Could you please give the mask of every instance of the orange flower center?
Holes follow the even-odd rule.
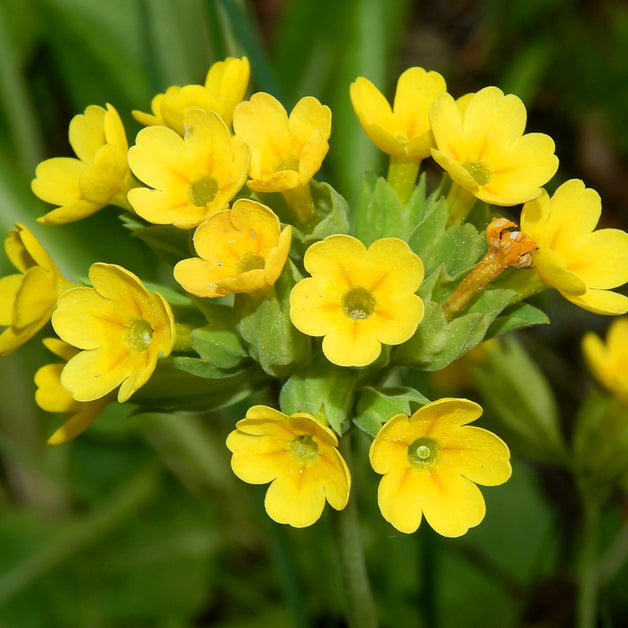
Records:
[[[357,285],[346,292],[342,299],[342,306],[345,313],[349,318],[357,320],[369,318],[374,312],[376,301],[372,293],[368,290]]]
[[[407,451],[407,457],[413,467],[421,469],[437,461],[439,448],[437,443],[435,440],[428,437],[420,437],[410,444]]]
[[[128,326],[125,336],[125,340],[130,349],[134,351],[141,352],[146,351],[151,344],[154,330],[148,321],[141,319],[133,319]]]
[[[189,197],[192,204],[197,207],[205,207],[215,199],[219,187],[217,181],[211,177],[207,176],[199,179],[190,185],[189,192]]]

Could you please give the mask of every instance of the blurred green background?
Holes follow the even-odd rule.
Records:
[[[125,122],[130,143],[139,128],[130,115],[131,109],[149,110],[151,97],[171,84],[202,83],[210,64],[227,56],[248,55],[252,66],[252,91],[270,91],[290,109],[301,96],[314,95],[333,110],[331,148],[322,175],[354,203],[362,170],[384,165],[362,132],[349,104],[348,85],[359,75],[366,76],[390,96],[400,71],[414,64],[441,72],[455,97],[491,84],[521,96],[529,111],[528,130],[546,132],[555,139],[562,168],[550,187],[575,176],[599,191],[605,204],[603,226],[628,227],[628,123],[628,6],[621,0],[459,0],[424,2],[393,0],[0,0],[0,223],[3,233],[19,221],[31,227],[69,278],[84,278],[92,261],[120,263],[147,280],[164,279],[164,272],[141,242],[129,238],[114,212],[103,211],[77,224],[46,228],[34,222],[47,208],[29,191],[36,164],[44,158],[72,154],[67,139],[67,123],[90,104],[114,104]],[[331,542],[329,512],[311,529],[293,530],[273,524],[263,512],[263,488],[244,485],[231,474],[224,438],[246,408],[227,413],[208,408],[204,415],[132,415],[129,408],[110,407],[84,435],[64,447],[46,448],[45,441],[63,419],[40,412],[33,401],[35,369],[52,359],[36,339],[0,364],[0,628],[293,627],[343,627],[338,575]],[[365,463],[354,475],[370,574],[383,627],[571,626],[572,587],[570,557],[561,554],[559,539],[570,535],[571,489],[561,474],[515,455],[513,479],[505,486],[485,490],[488,514],[483,524],[458,540],[441,539],[425,525],[412,537],[400,534],[382,520],[376,505],[377,476],[366,465],[367,438],[359,439],[356,458]],[[562,418],[567,425],[586,385],[578,343],[585,329],[604,330],[609,322],[547,295],[543,302],[554,324],[527,334],[530,349],[554,382]],[[604,593],[601,606],[608,626],[627,626],[626,569]],[[616,528],[623,509],[614,507],[605,525]],[[2,251],[0,275],[13,272]]]

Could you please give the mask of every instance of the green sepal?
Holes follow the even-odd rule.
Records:
[[[356,370],[336,366],[328,362],[322,354],[317,354],[309,365],[293,374],[282,387],[279,400],[281,409],[285,414],[293,414],[299,412],[306,412],[318,418],[322,423],[327,424],[338,434],[342,435],[350,425],[349,413],[352,406],[355,385],[358,375]]]
[[[534,361],[514,338],[510,337],[501,342],[498,348],[491,348],[487,353],[485,359],[474,363],[470,367],[473,378],[483,398],[483,404],[499,422],[506,434],[507,440],[521,452],[532,459],[557,466],[566,464],[567,457],[566,448],[560,426],[557,404],[551,388],[544,374]]]
[[[499,314],[517,295],[512,290],[488,290],[481,295],[464,314],[450,321],[447,320],[440,305],[433,301],[426,302],[424,317],[415,334],[410,340],[397,348],[394,358],[396,362],[427,371],[440,370],[472,349],[483,341],[491,324]]]
[[[171,225],[149,225],[134,216],[126,214],[121,216],[121,220],[124,226],[131,231],[132,235],[141,240],[162,259],[172,265],[181,260],[195,255],[192,243],[193,231],[178,228]]]
[[[606,495],[616,489],[624,476],[628,471],[628,421],[626,420],[628,409],[622,402],[598,391],[594,391],[586,397],[577,414],[572,437],[573,463],[580,482],[590,492],[599,497],[603,491]]]
[[[487,337],[493,337],[498,335],[536,325],[547,324],[550,322],[549,317],[541,310],[527,303],[520,302],[506,308],[502,314],[495,319],[489,328],[487,333]]]
[[[394,416],[401,414],[409,416],[420,407],[430,402],[429,400],[413,388],[398,386],[400,387],[386,387],[382,388],[368,387],[361,389],[359,398],[356,408],[356,417],[353,421],[355,425],[368,434],[375,437],[383,425]]]
[[[178,357],[165,359],[159,362],[150,380],[131,397],[130,402],[141,406],[143,410],[176,411],[212,411],[235,403],[251,395],[269,382],[268,377],[257,368],[225,373],[199,359]]]
[[[204,304],[204,312],[209,321],[208,325],[193,330],[190,335],[190,342],[192,347],[199,355],[203,361],[221,369],[230,369],[239,365],[244,359],[248,358],[248,353],[236,331],[235,326],[233,309],[225,304]]]
[[[275,284],[273,293],[257,298],[247,295],[236,295],[234,306],[234,313],[237,321],[237,330],[247,344],[250,356],[257,361],[265,372],[277,378],[285,378],[301,365],[309,360],[311,349],[311,338],[299,332],[291,322],[289,298],[291,289],[301,277],[293,263],[289,259],[281,275]]]

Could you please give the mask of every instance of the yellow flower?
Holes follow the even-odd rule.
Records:
[[[216,297],[234,293],[253,293],[273,285],[280,275],[288,257],[291,241],[292,228],[288,225],[282,232],[278,217],[266,206],[248,199],[238,199],[230,209],[217,212],[195,230],[194,245],[199,257],[182,260],[174,268],[174,277],[188,292],[201,297]]]
[[[169,355],[173,347],[175,336],[175,324],[169,305],[159,293],[149,293],[137,277],[122,267],[111,264],[97,263],[90,266],[89,277],[93,287],[79,287],[65,292],[61,297],[52,319],[54,329],[62,340],[82,350],[68,361],[61,375],[62,386],[71,392],[75,400],[86,402],[101,398],[119,386],[118,401],[123,402],[148,381],[155,367],[160,354]]]
[[[127,161],[128,146],[125,131],[118,112],[108,103],[106,109],[93,105],[87,107],[84,114],[74,116],[69,125],[69,140],[77,158],[58,157],[43,161],[36,167],[36,177],[31,184],[33,192],[44,201],[60,206],[37,220],[46,224],[61,224],[80,220],[111,204],[127,208],[126,194],[129,189],[136,184],[130,172]]]
[[[226,207],[244,184],[249,161],[249,148],[241,142],[233,140],[225,124],[217,114],[196,109],[188,112],[185,117],[186,132],[183,138],[171,129],[161,126],[151,126],[140,131],[137,136],[136,143],[129,151],[128,157],[130,166],[137,177],[144,183],[154,189],[142,187],[131,190],[128,196],[129,202],[140,216],[150,222],[160,224],[172,224],[181,228],[191,228],[197,226],[211,214]]]
[[[351,480],[347,465],[337,449],[338,441],[332,430],[321,424],[310,414],[298,413],[288,416],[272,408],[259,405],[249,409],[245,418],[236,424],[236,429],[227,437],[227,446],[233,454],[231,464],[234,473],[243,481],[254,484],[271,483],[266,493],[265,506],[268,515],[275,521],[297,527],[309,526],[320,518],[326,499],[335,510],[342,510],[348,502]]]
[[[412,336],[423,316],[423,303],[415,293],[422,281],[424,270],[420,258],[412,252],[406,243],[396,238],[386,238],[375,241],[367,250],[358,239],[344,235],[333,235],[309,247],[304,258],[305,269],[313,276],[302,280],[293,288],[290,299],[290,314],[293,324],[303,333],[313,336],[324,336],[322,345],[323,351],[329,361],[340,366],[366,366],[378,358],[382,344],[395,345],[405,342]]]
[[[312,97],[305,97],[298,101],[289,117],[280,102],[267,93],[256,93],[247,101],[242,102],[235,107],[233,123],[235,133],[249,144],[251,151],[251,160],[249,170],[251,180],[246,183],[251,190],[259,192],[281,192],[306,185],[319,169],[328,150],[328,141],[331,130],[331,110]]]
[[[383,475],[378,492],[378,501],[383,517],[402,533],[413,533],[419,526],[423,515],[434,530],[443,536],[456,537],[465,534],[469,528],[478,525],[486,515],[484,499],[476,484],[491,486],[502,484],[510,478],[509,450],[505,443],[494,434],[483,429],[466,425],[479,417],[482,412],[480,405],[465,399],[444,398],[423,406],[410,417],[400,414],[389,420],[381,429],[372,443],[369,454],[373,470]]]
[[[0,356],[7,355],[30,339],[50,320],[60,294],[72,285],[63,278],[57,267],[30,230],[20,224],[16,224],[17,230],[10,230],[4,246],[8,257],[20,273],[9,275],[0,280],[0,326],[7,327],[0,335]]]
[[[582,349],[590,370],[601,384],[628,405],[628,317],[623,317],[614,320],[609,327],[605,344],[594,332],[589,332],[584,336]]]
[[[474,94],[470,94],[455,102],[451,95],[444,93],[437,96],[432,106],[430,115],[432,130],[437,148],[432,150],[433,157],[449,174],[454,182],[485,202],[502,206],[514,205],[534,199],[540,195],[542,186],[555,174],[559,162],[554,153],[554,141],[543,133],[524,133],[526,121],[526,110],[521,100],[513,95],[505,95],[497,87],[487,87]]]
[[[594,313],[611,315],[622,314],[628,311],[628,297],[608,290],[628,282],[628,234],[618,229],[595,229],[601,214],[601,200],[596,191],[585,187],[582,181],[574,179],[563,183],[551,198],[545,192],[537,199],[524,205],[521,216],[521,231],[532,237],[539,248],[531,254],[538,274],[544,282],[558,290],[566,299],[579,306]]]
[[[132,112],[136,120],[145,125],[158,125],[170,127],[182,136],[185,132],[184,116],[190,109],[198,109],[215,112],[221,117],[227,126],[231,125],[234,107],[243,99],[249,82],[250,70],[248,59],[244,57],[240,59],[229,57],[223,61],[216,62],[209,69],[204,85],[171,86],[162,94],[156,95],[151,103],[152,115],[138,111]]]
[[[398,81],[392,110],[384,96],[370,81],[361,76],[350,86],[350,95],[354,110],[366,134],[377,147],[385,153],[392,156],[420,160],[430,155],[433,142],[429,117],[430,106],[438,94],[447,90],[444,78],[438,73],[433,71],[427,72],[421,67],[412,67],[402,73]]]
[[[66,421],[48,440],[48,445],[57,445],[66,443],[82,433],[97,417],[100,412],[111,400],[106,397],[87,402],[81,402],[74,400],[71,393],[62,386],[60,379],[66,361],[75,356],[79,352],[75,348],[55,338],[48,338],[43,341],[46,347],[56,355],[64,360],[64,362],[45,365],[36,372],[34,380],[37,387],[35,398],[38,405],[47,412],[62,413],[66,414]]]

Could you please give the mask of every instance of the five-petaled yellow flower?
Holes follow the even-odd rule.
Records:
[[[244,184],[249,162],[249,149],[243,142],[233,139],[226,125],[217,114],[196,109],[185,114],[185,134],[183,138],[170,128],[159,126],[151,126],[140,131],[137,136],[136,143],[129,151],[128,157],[130,166],[137,177],[152,189],[142,187],[131,190],[128,196],[129,202],[140,216],[150,222],[160,224],[172,224],[181,228],[194,228],[213,213],[226,207]]]
[[[199,257],[182,260],[174,268],[175,279],[189,292],[200,297],[216,297],[236,293],[255,293],[275,284],[287,260],[291,243],[292,229],[289,225],[282,230],[277,216],[266,205],[247,199],[238,199],[231,209],[219,211],[198,227],[194,235],[194,245]]]
[[[392,156],[420,160],[430,156],[433,142],[429,117],[430,106],[438,94],[446,91],[446,80],[438,73],[433,71],[427,72],[422,67],[412,67],[403,72],[399,77],[392,109],[384,96],[367,78],[359,77],[351,84],[350,93],[352,104],[361,125],[367,135],[376,146],[385,153]]]
[[[264,92],[254,94],[249,101],[242,102],[235,107],[233,122],[234,132],[248,143],[251,149],[251,158],[249,170],[250,180],[246,183],[251,190],[259,192],[282,192],[306,185],[319,169],[328,151],[328,141],[331,131],[331,110],[312,97],[305,97],[298,101],[289,117],[284,107],[272,96]]]
[[[10,230],[4,245],[8,258],[20,272],[0,278],[0,326],[7,327],[0,335],[0,357],[9,354],[34,336],[50,319],[60,294],[72,286],[62,275],[53,261],[29,229],[20,224],[16,224],[17,230]]]
[[[340,366],[365,366],[376,360],[381,351],[381,344],[396,345],[404,342],[412,336],[423,316],[423,302],[416,293],[422,281],[424,270],[420,258],[412,252],[406,243],[396,238],[384,238],[376,241],[367,249],[358,239],[344,235],[333,235],[309,247],[304,258],[305,268],[312,276],[302,280],[293,288],[290,299],[290,314],[292,322],[303,333],[313,336],[324,336],[322,345],[323,351],[328,360]]]
[[[444,536],[457,537],[466,533],[469,528],[478,525],[486,515],[484,499],[476,484],[491,486],[502,484],[511,476],[508,446],[492,432],[466,425],[481,416],[482,410],[478,404],[465,399],[444,398],[423,406],[410,417],[400,414],[389,420],[381,429],[372,443],[369,454],[373,469],[382,476],[378,492],[378,501],[383,517],[401,532],[412,533],[418,528],[423,515],[433,530]]]
[[[101,398],[119,386],[118,401],[123,402],[148,381],[155,368],[159,355],[168,356],[172,350],[175,338],[175,323],[169,305],[159,293],[150,293],[134,274],[117,265],[96,262],[89,270],[89,278],[93,287],[78,287],[65,292],[60,298],[52,319],[54,329],[62,340],[82,350],[68,361],[61,374],[61,385],[71,392],[75,400],[86,402]]]
[[[33,192],[44,201],[59,206],[37,220],[46,224],[61,224],[76,221],[92,214],[110,204],[128,208],[126,196],[129,189],[137,184],[130,172],[127,161],[128,146],[125,131],[118,113],[111,105],[107,104],[107,109],[92,104],[86,108],[85,113],[74,116],[69,125],[69,141],[78,158],[58,157],[43,161],[36,167],[36,176],[31,185]]]
[[[35,398],[38,405],[47,412],[62,413],[66,414],[66,421],[47,441],[49,445],[58,445],[68,442],[83,432],[95,420],[102,409],[111,401],[107,396],[88,402],[80,402],[75,400],[70,392],[62,386],[60,379],[66,361],[72,358],[78,353],[77,349],[56,338],[48,338],[43,341],[46,347],[56,355],[64,360],[63,362],[48,364],[42,367],[36,372],[34,380],[37,387]]]
[[[583,339],[583,352],[587,363],[591,371],[601,384],[628,405],[628,317],[622,317],[614,320],[608,330],[605,344],[594,332],[588,332]]]
[[[332,430],[318,422],[311,414],[299,413],[288,416],[272,408],[259,405],[249,409],[245,419],[240,420],[227,439],[227,446],[233,454],[231,464],[234,473],[243,481],[254,484],[271,483],[266,493],[265,506],[268,515],[277,523],[286,523],[294,527],[306,527],[317,521],[321,515],[326,501],[336,510],[342,510],[348,502],[351,480],[348,468],[337,448],[338,442]]]
[[[250,67],[246,56],[240,59],[229,57],[222,61],[216,62],[209,69],[204,85],[171,86],[162,94],[156,94],[151,103],[152,115],[137,110],[132,112],[136,120],[145,125],[157,125],[170,127],[182,136],[185,132],[184,116],[190,109],[198,109],[215,112],[222,118],[227,126],[231,125],[234,107],[244,98],[249,81]]]
[[[544,192],[539,198],[524,205],[521,216],[521,231],[532,237],[539,248],[531,254],[538,274],[545,283],[557,289],[566,299],[587,310],[600,314],[618,315],[628,311],[628,297],[610,290],[628,282],[628,234],[618,229],[595,229],[601,215],[601,201],[597,191],[585,187],[582,181],[575,179],[566,182],[559,187],[551,198]]]
[[[502,206],[511,206],[531,200],[540,195],[542,186],[556,173],[558,160],[554,153],[554,142],[549,136],[541,133],[524,133],[527,115],[524,104],[515,95],[505,95],[497,87],[487,87],[474,94],[469,94],[456,102],[450,94],[442,93],[437,96],[431,108],[430,118],[432,130],[437,148],[431,150],[433,157],[449,174],[454,182],[485,202]]]

